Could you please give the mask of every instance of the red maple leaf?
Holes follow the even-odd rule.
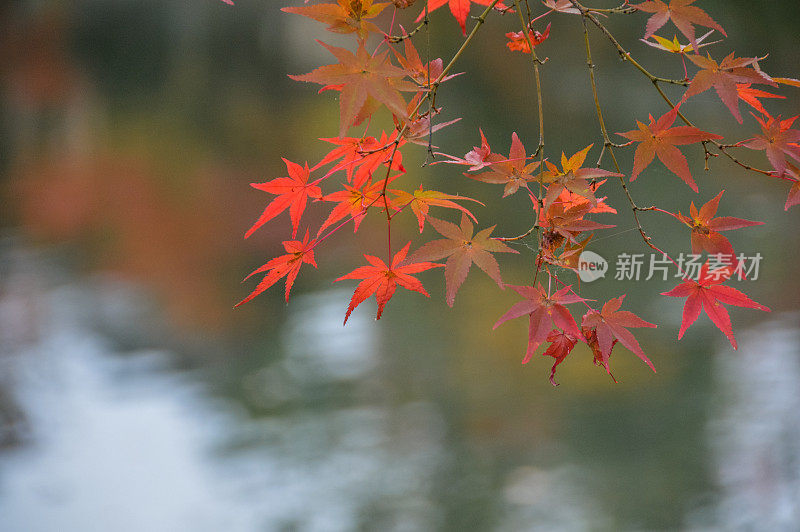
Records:
[[[721,100],[728,108],[738,122],[743,123],[738,104],[739,97],[738,84],[749,83],[756,83],[767,84],[775,86],[775,82],[758,67],[759,58],[735,58],[732,52],[723,59],[719,64],[709,56],[693,55],[686,56],[700,69],[692,80],[683,98],[682,102],[694,95],[704,92],[713,86]]]
[[[360,187],[365,183],[370,180],[374,172],[382,165],[388,165],[391,160],[391,169],[405,172],[402,163],[402,154],[399,149],[405,143],[405,139],[400,139],[397,150],[393,150],[393,146],[398,131],[394,130],[388,137],[383,131],[380,140],[373,137],[354,138],[350,137],[338,138],[321,138],[321,140],[340,146],[331,151],[316,165],[311,169],[314,170],[336,160],[342,160],[327,173],[326,177],[342,169],[346,171],[347,181],[352,183],[354,187]]]
[[[553,329],[547,337],[546,341],[551,343],[542,355],[554,357],[555,361],[551,369],[550,381],[553,386],[559,386],[555,381],[555,375],[557,366],[571,353],[577,343],[578,339],[576,336],[558,329]]]
[[[789,191],[785,205],[785,210],[787,210],[792,206],[800,204],[800,171],[793,175],[799,176],[794,179],[794,182]]]
[[[690,205],[690,217],[678,213],[675,217],[691,228],[691,236],[692,252],[698,254],[704,250],[710,254],[721,254],[733,260],[734,250],[728,239],[718,232],[759,225],[763,225],[763,222],[753,221],[732,217],[715,217],[721,197],[725,190],[702,206],[698,211],[693,202]]]
[[[502,288],[504,287],[498,263],[491,253],[496,252],[519,253],[503,243],[490,237],[495,226],[483,230],[474,235],[474,226],[463,212],[460,227],[452,223],[430,217],[428,219],[435,230],[447,238],[428,242],[416,251],[413,256],[414,260],[434,261],[449,257],[445,265],[446,299],[449,306],[453,306],[456,293],[464,281],[473,262],[488,275]]]
[[[637,121],[639,129],[617,134],[636,142],[640,142],[636,149],[631,181],[635,180],[638,176],[656,157],[671,171],[687,183],[697,193],[698,188],[692,177],[685,157],[676,146],[690,144],[715,139],[721,139],[721,136],[692,127],[686,126],[671,127],[677,116],[678,106],[666,113],[656,121],[651,114],[649,126]]]
[[[655,368],[643,351],[635,337],[628,329],[642,327],[656,328],[655,324],[650,323],[640,318],[632,312],[619,310],[625,297],[623,295],[605,302],[600,312],[591,309],[584,315],[582,323],[585,336],[587,329],[596,335],[597,347],[599,351],[595,352],[596,362],[604,366],[610,376],[611,374],[609,364],[610,355],[616,340],[643,360],[655,373]]]
[[[764,107],[759,98],[772,98],[785,99],[785,96],[773,94],[759,89],[751,88],[751,83],[746,83],[742,84],[737,84],[737,92],[739,99],[740,99],[757,110],[765,116],[769,116],[769,114]]]
[[[437,267],[443,267],[443,265],[429,262],[406,263],[405,259],[410,246],[409,241],[393,258],[389,267],[381,259],[368,255],[363,255],[371,265],[359,267],[352,272],[337,279],[333,282],[349,279],[364,279],[361,283],[357,286],[349,304],[344,321],[346,323],[351,313],[357,306],[371,295],[375,294],[378,306],[376,319],[380,319],[384,308],[393,295],[398,284],[404,288],[421,293],[429,297],[421,282],[410,274],[416,273]]]
[[[526,299],[513,305],[509,311],[498,319],[492,328],[495,329],[505,322],[529,314],[529,338],[526,354],[523,360],[523,364],[529,362],[537,348],[546,340],[553,327],[578,337],[581,333],[570,312],[564,305],[579,302],[586,301],[571,290],[571,286],[567,286],[549,296],[542,286],[537,283],[537,287],[507,285],[520,295]]]
[[[527,188],[527,183],[538,179],[531,173],[540,166],[539,160],[526,165],[527,156],[524,146],[515,132],[512,135],[512,141],[508,159],[498,154],[488,154],[484,160],[489,163],[489,170],[479,174],[463,174],[469,178],[492,184],[505,184],[503,198],[518,191],[521,186]],[[482,141],[486,141],[481,131]],[[472,167],[482,167],[479,163]],[[488,149],[488,143],[485,148]]]
[[[600,347],[596,328],[590,327],[582,327],[583,340],[585,341],[592,351],[593,355],[593,363],[597,366],[606,366],[608,360],[604,359],[604,355]],[[617,382],[610,370],[610,368],[606,368],[607,372],[615,383]],[[619,342],[616,338],[611,343],[611,350],[613,351],[614,346]]]
[[[252,187],[277,195],[265,209],[260,217],[246,233],[245,238],[249,237],[252,233],[264,224],[285,210],[289,208],[293,231],[291,238],[295,238],[301,217],[306,207],[308,198],[321,198],[321,188],[313,184],[308,184],[308,180],[310,171],[307,163],[303,167],[284,158],[290,177],[282,177],[263,183],[251,183]]]
[[[671,0],[668,6],[663,0],[649,0],[639,4],[631,5],[641,11],[654,14],[647,20],[645,39],[649,38],[669,20],[687,37],[696,51],[698,46],[695,34],[694,24],[715,29],[727,37],[726,31],[704,11],[698,7],[691,5],[697,0]]]
[[[669,291],[661,294],[673,297],[688,297],[684,306],[681,326],[677,339],[681,339],[685,332],[697,319],[703,309],[717,327],[726,335],[734,349],[738,347],[733,333],[729,315],[723,304],[757,309],[769,312],[769,308],[754,301],[735,288],[721,285],[731,274],[731,268],[724,268],[720,270],[709,271],[708,262],[700,270],[699,282],[686,278],[683,283]]]
[[[554,202],[560,204],[566,210],[592,203],[587,197],[571,192],[569,189],[565,188]],[[596,205],[587,212],[592,213],[608,213],[617,214],[617,210],[607,204],[605,201],[608,197],[603,197],[599,198],[595,197]],[[593,195],[600,186],[604,184],[607,180],[596,181],[590,184],[590,188]]]
[[[790,189],[785,206],[785,210],[787,210],[791,207],[800,204],[800,181],[795,181]]]
[[[783,176],[788,169],[786,157],[787,155],[800,162],[800,146],[796,143],[800,142],[800,130],[790,129],[797,116],[784,120],[770,116],[765,120],[756,116],[763,133],[741,143],[741,145],[757,150],[764,150],[767,157],[779,176]]]
[[[341,138],[320,138],[320,140],[334,144],[338,147],[332,150],[317,164],[311,169],[314,170],[331,162],[342,159],[329,173],[330,174],[345,168],[348,183],[352,181],[353,174],[364,158],[364,153],[374,147],[378,148],[377,141],[374,137],[364,137],[360,138],[348,137]]]
[[[340,88],[340,126],[339,137],[344,137],[348,127],[365,118],[362,110],[370,98],[385,105],[393,113],[404,118],[406,111],[406,102],[397,90],[417,90],[416,85],[401,80],[407,75],[405,71],[390,64],[387,51],[373,57],[366,51],[364,41],[360,41],[355,54],[343,48],[328,45],[323,42],[317,41],[339,60],[339,64],[334,64],[322,66],[305,75],[289,75],[294,80],[312,82],[328,86],[336,86]],[[372,112],[366,112],[367,117]]]
[[[343,190],[337,191],[322,197],[320,200],[339,203],[333,209],[318,231],[317,236],[330,226],[345,217],[350,215],[354,221],[354,233],[358,230],[361,222],[371,206],[385,207],[385,203],[381,200],[385,179],[372,184],[366,184],[361,188],[345,185]],[[389,182],[393,181],[397,176],[389,177]],[[396,193],[398,191],[390,190],[388,192]],[[392,207],[391,201],[388,206]]]
[[[427,12],[432,12],[448,3],[451,12],[458,22],[464,35],[466,35],[466,20],[469,14],[471,3],[487,6],[491,4],[492,0],[428,0]],[[504,10],[509,9],[501,1],[495,5],[495,9]],[[426,13],[425,8],[414,22],[420,22],[424,17]]]
[[[431,119],[441,112],[441,108],[432,108],[426,112],[420,113],[417,107],[425,94],[422,92],[418,92],[409,103],[407,114],[409,118],[403,123],[394,118],[396,131],[404,130],[402,138],[409,142],[424,146],[437,147],[431,144],[432,134],[443,128],[458,122],[462,119],[458,118],[446,122],[434,124]]]
[[[285,276],[285,298],[288,303],[290,291],[303,263],[307,263],[317,267],[314,256],[313,249],[317,242],[316,240],[309,241],[309,234],[307,230],[303,241],[284,241],[283,245],[287,254],[272,259],[248,275],[245,280],[256,274],[267,272],[255,289],[245,298],[235,305],[235,308],[251,300],[269,288],[279,280]]]
[[[483,129],[479,129],[481,137],[481,147],[475,147],[462,158],[459,158],[448,154],[437,152],[436,155],[444,156],[450,159],[445,161],[437,161],[431,164],[445,163],[465,165],[470,166],[469,171],[475,171],[480,170],[492,164],[492,152],[487,140],[482,130]]]

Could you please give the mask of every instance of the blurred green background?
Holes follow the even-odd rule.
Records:
[[[319,270],[303,269],[287,307],[280,284],[240,309],[231,309],[256,283],[238,284],[244,275],[281,252],[289,221],[285,214],[245,241],[242,237],[270,197],[248,186],[286,174],[281,157],[313,164],[323,156],[338,125],[337,95],[287,78],[332,60],[313,38],[348,47],[353,39],[326,33],[318,22],[279,12],[285,2],[240,0],[234,8],[215,0],[6,1],[0,8],[0,510],[3,531],[98,530],[796,530],[800,525],[800,282],[797,277],[800,207],[784,213],[787,185],[745,172],[720,157],[705,174],[699,148],[685,149],[701,191],[697,196],[657,162],[629,188],[638,202],[686,212],[691,199],[700,205],[725,188],[719,214],[765,221],[766,225],[728,234],[737,251],[762,254],[760,277],[739,286],[774,312],[730,309],[740,348],[735,352],[705,315],[677,343],[682,301],[658,296],[678,281],[614,281],[613,276],[582,287],[584,296],[601,300],[627,293],[626,306],[660,327],[637,335],[659,372],[655,374],[620,346],[611,359],[617,385],[579,349],[559,367],[557,389],[547,382],[551,361],[538,356],[523,367],[527,323],[518,319],[492,332],[491,325],[518,297],[474,270],[450,310],[444,302],[442,273],[434,270],[419,275],[433,298],[398,291],[380,322],[374,322],[375,300],[362,304],[344,328],[340,324],[355,283],[330,283],[362,263],[361,252],[382,254],[385,228],[380,217],[365,220],[357,241],[347,228],[318,250]],[[507,50],[503,33],[518,30],[516,17],[493,14],[455,70],[466,73],[441,87],[442,119],[464,118],[434,137],[441,150],[460,157],[478,143],[481,126],[495,151],[506,153],[514,130],[532,152],[538,134],[530,58]],[[578,17],[553,14],[551,36],[542,46],[547,157],[600,144]],[[734,49],[738,56],[770,55],[760,66],[774,76],[800,77],[797,59],[800,4],[762,0],[701,1],[731,37],[707,49],[718,59]],[[521,193],[501,201],[499,188],[463,178],[460,166],[421,166],[425,150],[409,147],[404,154],[408,175],[398,182],[476,197],[487,205],[475,211],[483,227],[497,223],[496,235],[516,235],[531,226],[529,202]],[[601,34],[591,32],[599,89],[610,132],[623,131],[666,108],[647,80],[620,59]],[[602,190],[621,214],[594,216],[617,227],[599,233],[591,249],[612,261],[620,253],[646,253],[618,187],[610,182]],[[738,124],[710,90],[684,105],[699,128],[724,132],[732,143],[759,132],[743,103],[744,126]],[[681,63],[638,42],[646,19],[642,14],[608,19],[608,26],[642,63],[666,77],[682,77]],[[431,16],[431,55],[448,59],[463,37],[444,7]],[[688,233],[663,215],[643,213],[643,224],[664,250],[688,251]],[[520,256],[500,257],[505,281],[523,285],[530,277],[531,251],[522,246]],[[769,100],[767,109],[790,117],[800,113],[798,89],[784,87],[788,100]],[[409,217],[399,224],[397,241],[422,242]],[[745,153],[743,159],[765,168],[763,154]],[[417,6],[397,18],[410,29]],[[632,150],[620,152],[623,170],[632,166]],[[320,221],[325,209],[315,208],[310,219]]]

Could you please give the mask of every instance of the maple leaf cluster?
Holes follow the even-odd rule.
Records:
[[[800,81],[789,78],[771,77],[760,69],[759,63],[764,57],[736,57],[732,51],[719,62],[709,54],[699,55],[700,47],[715,43],[698,44],[715,30],[727,37],[726,31],[704,11],[693,4],[697,0],[670,0],[669,4],[661,0],[650,0],[633,6],[638,10],[652,14],[647,22],[644,40],[650,45],[690,60],[699,70],[690,81],[680,103],[663,117],[669,124],[654,123],[651,116],[651,132],[640,124],[641,134],[636,137],[634,131],[623,135],[632,140],[643,141],[637,151],[639,166],[634,165],[634,176],[652,160],[653,142],[646,143],[643,135],[650,133],[664,133],[663,129],[673,123],[676,117],[670,113],[678,114],[677,107],[690,98],[713,88],[722,102],[739,123],[743,123],[738,101],[744,101],[760,114],[753,114],[763,133],[735,144],[757,150],[763,150],[773,168],[771,174],[792,183],[784,209],[800,203],[797,184],[800,179],[800,172],[788,159],[800,160],[800,130],[791,128],[797,116],[783,120],[779,117],[772,117],[759,98],[786,98],[751,86],[755,83],[775,87],[780,84],[800,86]],[[670,157],[662,148],[662,153],[654,152],[664,164],[696,191],[696,187],[682,157],[673,149]],[[716,140],[722,137],[695,129],[689,138],[677,132],[672,134],[674,145]],[[681,45],[676,36],[670,41],[654,34],[670,20],[689,41],[688,45]],[[713,29],[700,38],[696,38],[695,24]],[[656,43],[645,40],[652,36]]]
[[[421,102],[433,82],[440,83],[453,77],[443,75],[443,62],[439,58],[424,64],[410,39],[405,40],[402,52],[394,48],[377,54],[367,52],[366,36],[381,32],[372,21],[390,4],[367,0],[339,0],[335,3],[283,8],[285,12],[305,16],[326,24],[328,31],[355,35],[358,39],[355,52],[318,41],[339,61],[303,75],[290,75],[292,79],[320,84],[326,90],[339,91],[340,113],[339,137],[320,138],[334,148],[312,167],[284,159],[289,175],[251,186],[274,196],[258,219],[246,233],[246,238],[285,211],[289,211],[292,235],[295,239],[308,205],[333,204],[312,239],[307,227],[303,241],[289,240],[283,242],[287,254],[269,261],[248,276],[264,273],[264,279],[237,306],[249,301],[282,278],[286,277],[285,296],[287,300],[302,263],[316,266],[313,250],[333,233],[350,223],[356,233],[370,210],[382,213],[388,221],[405,211],[416,217],[421,233],[432,207],[455,209],[475,221],[475,216],[459,202],[477,200],[434,190],[389,188],[390,184],[405,174],[402,149],[407,142],[415,142],[452,122],[432,125],[432,118],[442,110],[431,107],[423,110]],[[336,280],[361,279],[345,315],[345,323],[356,306],[372,295],[377,299],[379,319],[398,286],[428,295],[420,282],[410,274],[445,266],[420,259],[407,260],[410,242],[386,262],[372,255],[364,255],[368,264]],[[364,133],[360,138],[347,136],[348,130],[369,120],[380,107],[392,113],[396,128],[375,138]],[[471,258],[500,282],[499,267],[479,251],[481,247],[506,251],[504,244],[488,242],[483,231],[473,238],[474,250],[463,254]],[[403,92],[415,93],[407,102]],[[333,190],[322,190],[334,181]]]
[[[615,145],[605,127],[587,36],[586,49],[602,142],[596,164],[586,162],[596,142],[577,151],[545,149],[542,132],[532,154],[514,131],[507,154],[494,151],[481,128],[479,144],[462,156],[433,151],[432,134],[461,120],[437,121],[442,110],[435,98],[442,84],[456,76],[451,69],[491,11],[504,14],[515,11],[498,0],[427,0],[417,17],[415,29],[394,31],[396,18],[416,1],[339,0],[284,7],[282,11],[321,22],[329,32],[348,35],[355,40],[352,50],[318,41],[336,61],[290,78],[315,84],[338,95],[339,119],[337,136],[318,139],[331,150],[312,166],[284,160],[288,175],[251,186],[272,196],[245,238],[288,211],[291,239],[282,242],[286,253],[268,261],[249,275],[265,274],[254,290],[238,304],[243,305],[284,278],[286,300],[303,264],[316,265],[315,251],[333,234],[352,224],[354,234],[368,217],[386,226],[388,255],[363,254],[366,263],[335,281],[359,280],[345,313],[344,323],[361,303],[374,295],[379,320],[398,287],[429,296],[416,274],[442,268],[446,303],[451,306],[474,264],[502,289],[508,287],[523,298],[495,322],[495,328],[512,319],[528,317],[529,329],[524,364],[537,352],[554,359],[550,379],[554,386],[556,369],[581,343],[609,376],[612,351],[620,344],[656,371],[631,329],[657,327],[628,310],[621,310],[625,294],[600,303],[585,298],[563,277],[579,273],[581,255],[594,241],[595,232],[614,227],[594,217],[618,214],[600,188],[618,182],[628,199],[645,244],[671,258],[652,243],[636,213],[652,211],[689,229],[686,244],[694,253],[717,258],[717,268],[706,262],[696,280],[687,276],[665,296],[686,298],[679,340],[704,311],[736,348],[731,322],[724,305],[770,310],[727,284],[743,267],[725,231],[758,226],[761,222],[717,214],[724,190],[698,208],[690,201],[687,215],[655,207],[641,208],[635,204],[626,185],[651,172],[655,159],[697,194],[708,185],[696,181],[685,153],[693,149],[708,161],[724,155],[734,164],[790,185],[785,210],[800,203],[800,131],[794,125],[797,118],[770,115],[764,101],[786,98],[754,86],[800,86],[800,80],[768,76],[759,66],[764,57],[736,57],[733,51],[719,61],[700,50],[724,41],[707,41],[712,34],[727,38],[724,28],[691,0],[652,0],[610,8],[587,8],[579,0],[542,0],[543,11],[533,19],[529,6],[514,15],[522,27],[505,34],[508,51],[530,54],[540,99],[538,46],[554,46],[558,26],[538,22],[545,17],[580,18],[585,29],[594,24],[623,57],[636,66],[669,104],[665,113],[642,120],[630,117],[631,130],[616,134],[628,142]],[[527,206],[518,215],[530,219],[531,230],[514,237],[493,236],[498,225],[482,228],[471,209],[484,205],[476,199],[423,187],[404,167],[404,152],[413,144],[425,146],[432,165],[443,163],[464,167],[463,176]],[[683,65],[684,78],[672,80],[655,76],[639,64],[600,21],[608,16],[647,14],[642,41]],[[465,37],[472,3],[483,7],[469,36],[447,64],[440,58],[423,60],[414,43],[416,34],[429,31],[429,14],[447,4]],[[712,88],[739,125],[745,125],[739,102],[749,105],[758,129],[745,139],[723,144],[724,136],[698,127],[684,114],[692,99]],[[497,257],[518,255],[517,243],[533,250],[530,285],[506,284]],[[412,252],[410,242],[393,252],[392,221],[399,215],[410,217],[426,240]],[[771,169],[762,171],[741,162],[731,151],[741,149],[763,151]],[[672,102],[658,85],[666,83],[685,88],[679,101]],[[613,152],[629,148],[633,153],[633,167],[622,168]],[[657,35],[670,21],[688,42]],[[391,127],[375,131],[379,109],[391,116]],[[459,224],[439,218],[441,210],[459,211]],[[696,25],[711,30],[698,37]],[[391,21],[387,32],[381,28],[380,20]],[[321,211],[314,217],[305,216],[307,209]]]
[[[551,343],[542,355],[553,357],[555,361],[551,370],[550,380],[553,385],[558,385],[555,381],[556,368],[572,351],[579,341],[588,345],[594,355],[594,363],[604,367],[609,375],[613,376],[610,369],[610,356],[615,345],[619,342],[638,356],[655,372],[654,366],[645,354],[635,337],[628,329],[642,327],[656,327],[656,325],[643,320],[631,312],[619,310],[626,295],[607,301],[599,312],[590,307],[582,319],[582,327],[579,328],[571,313],[564,305],[588,301],[578,296],[569,285],[550,294],[539,284],[535,286],[513,286],[512,289],[526,299],[516,304],[494,324],[494,329],[509,320],[529,315],[529,338],[526,354],[523,363],[527,363],[539,347],[546,342]]]

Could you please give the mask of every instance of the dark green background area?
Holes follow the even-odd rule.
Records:
[[[350,47],[354,38],[328,35],[318,23],[280,12],[283,1],[239,0],[234,8],[215,0],[85,2],[11,2],[0,8],[0,72],[4,90],[0,152],[2,295],[24,289],[12,283],[13,257],[34,251],[47,266],[39,291],[95,284],[106,275],[133,285],[146,301],[141,319],[120,322],[96,315],[92,327],[119,357],[150,347],[169,352],[157,374],[181,376],[209,402],[238,412],[207,461],[224,463],[242,457],[255,470],[266,459],[324,469],[349,435],[340,418],[361,411],[380,416],[380,436],[352,459],[379,455],[387,467],[364,482],[336,483],[321,474],[315,491],[346,501],[354,521],[330,523],[330,529],[425,530],[594,530],[759,529],[760,512],[745,505],[735,521],[729,503],[753,487],[729,485],[721,472],[726,455],[719,454],[752,419],[744,417],[727,432],[716,425],[748,400],[750,386],[722,375],[774,347],[797,363],[799,207],[784,213],[787,184],[744,171],[720,156],[705,173],[699,146],[684,148],[701,193],[696,194],[656,161],[629,187],[638,203],[686,213],[691,201],[702,205],[724,188],[719,214],[764,221],[766,225],[728,233],[737,251],[764,256],[759,279],[736,285],[774,313],[731,308],[731,317],[742,348],[736,353],[704,314],[677,343],[682,301],[659,296],[679,281],[614,281],[613,262],[620,253],[647,253],[618,184],[611,180],[600,190],[620,214],[594,217],[617,227],[599,232],[590,248],[613,263],[610,277],[581,287],[583,297],[604,301],[626,293],[625,308],[660,326],[636,334],[658,371],[656,375],[620,346],[611,358],[617,385],[579,349],[559,367],[557,389],[548,384],[551,361],[538,356],[522,367],[527,328],[522,318],[491,331],[497,318],[519,298],[509,290],[501,291],[475,267],[450,310],[445,303],[442,273],[436,270],[419,275],[432,297],[398,291],[376,324],[374,302],[366,302],[353,313],[360,321],[340,327],[354,282],[330,283],[363,263],[362,253],[385,254],[385,226],[381,217],[367,218],[356,238],[347,227],[317,249],[318,271],[304,265],[287,307],[280,283],[241,309],[230,308],[256,285],[243,276],[279,253],[290,231],[284,214],[246,241],[241,237],[270,198],[248,186],[284,175],[282,157],[314,165],[331,146],[316,139],[335,136],[338,126],[337,93],[288,79],[334,60],[313,39]],[[533,151],[538,136],[535,92],[529,57],[506,50],[504,32],[518,31],[516,16],[492,14],[455,69],[465,74],[443,84],[437,98],[444,120],[463,119],[433,136],[439,150],[461,157],[478,142],[481,127],[495,152],[508,153],[512,131]],[[553,162],[593,144],[587,163],[595,162],[601,145],[578,17],[555,14],[549,39],[541,45],[546,155]],[[730,38],[707,48],[717,60],[735,49],[737,56],[769,56],[759,64],[770,75],[798,78],[800,3],[760,0],[698,1],[728,32]],[[532,223],[530,201],[521,193],[503,200],[499,188],[465,178],[457,165],[423,165],[424,147],[404,148],[406,175],[396,184],[470,196],[486,204],[474,210],[482,228],[496,224],[495,236],[524,233]],[[624,131],[668,109],[647,80],[622,60],[601,34],[590,32],[600,98],[610,133]],[[740,126],[711,90],[682,107],[699,128],[724,134],[730,143],[760,132],[745,103],[739,103],[745,122]],[[606,19],[607,26],[642,63],[662,77],[682,77],[681,61],[638,42],[647,17],[637,14]],[[327,337],[356,338],[354,351],[368,348],[369,368],[342,379],[320,369]],[[642,213],[642,223],[660,247],[674,253],[690,251],[687,228],[660,213]],[[431,15],[430,54],[448,60],[463,38],[444,7]],[[519,245],[520,255],[498,257],[509,284],[528,284],[534,252]],[[308,511],[262,521],[264,530],[312,530],[313,500]],[[767,108],[786,117],[800,113],[800,88],[767,89],[789,97],[766,102]],[[395,243],[412,240],[412,249],[437,236],[428,228],[420,237],[410,216],[393,228]],[[787,441],[782,472],[797,487],[798,444]],[[752,377],[767,391],[782,368],[752,366]],[[795,336],[780,344],[759,333],[769,327]],[[0,405],[15,395],[13,380],[0,380]],[[744,160],[766,169],[764,154],[741,151]],[[328,211],[312,203],[307,219],[318,225]],[[623,171],[631,172],[633,149],[618,151]],[[417,6],[397,19],[410,29]],[[375,127],[392,127],[388,115],[378,113]],[[192,420],[205,427],[202,404]],[[668,23],[658,34],[671,38],[675,27]],[[8,452],[26,445],[9,437]],[[455,214],[436,210],[433,214],[455,221]],[[766,411],[764,423],[783,423]],[[279,437],[262,428],[285,427]],[[290,432],[291,445],[275,445]],[[681,89],[665,88],[676,101]],[[425,54],[424,33],[416,45]]]

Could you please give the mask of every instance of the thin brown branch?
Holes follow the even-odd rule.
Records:
[[[537,223],[524,233],[520,235],[512,237],[496,237],[493,239],[505,242],[511,242],[521,240],[531,235],[535,231],[541,228]]]
[[[614,148],[615,144],[610,141],[608,131],[604,119],[598,93],[595,75],[595,66],[593,62],[587,24],[586,20],[591,16],[578,2],[572,0],[574,5],[581,10],[587,63],[597,116],[603,139],[603,153],[607,150],[611,157],[617,173],[621,174],[621,168],[614,152]],[[655,250],[660,251],[652,242],[652,238],[645,231],[638,216],[638,212],[648,210],[655,209],[655,207],[645,208],[638,207],[632,197],[623,176],[619,176],[619,182],[628,200],[638,230],[646,245]]]
[[[384,36],[389,43],[395,44],[399,43],[413,36],[417,33],[422,29],[428,26],[429,20],[426,13],[426,15],[421,23],[411,31],[402,35],[394,36],[388,35]],[[427,4],[426,6],[426,11],[427,13]]]
[[[480,28],[485,22],[486,18],[493,8],[501,0],[492,0],[485,10],[476,18],[476,22],[468,36],[435,81],[429,85],[428,92],[417,104],[408,116],[412,116],[418,112],[424,102],[430,101],[432,106],[435,101],[436,93],[440,84],[454,66],[458,60],[472,41]],[[389,209],[387,193],[387,189],[393,163],[401,140],[410,127],[407,121],[399,131],[395,140],[386,147],[393,145],[392,152],[387,164],[387,170],[381,194],[384,200],[387,216],[389,248],[389,256],[391,259],[391,225],[392,219]]]
[[[519,16],[522,34],[525,39],[530,51],[531,59],[534,72],[535,83],[537,98],[537,109],[539,129],[539,139],[536,151],[533,155],[533,158],[539,157],[542,165],[544,161],[544,154],[543,149],[545,144],[544,137],[544,125],[542,92],[540,71],[539,66],[545,63],[538,59],[533,42],[531,42],[529,33],[530,23],[530,11],[528,8],[528,22],[524,19],[519,0],[514,0],[516,10]],[[542,187],[541,174],[540,172],[539,185],[536,198],[538,208],[535,211],[536,221],[528,233],[535,231],[537,240],[537,252],[535,260],[536,268],[534,275],[533,285],[535,285],[542,262],[542,247],[541,242],[542,238],[541,229],[538,222],[540,213],[542,208]]]
[[[630,52],[625,49],[608,29],[597,18],[592,12],[597,10],[591,10],[582,5],[578,0],[570,0],[575,7],[580,10],[583,17],[591,21],[611,42],[617,50],[622,59],[629,62],[652,82],[656,83],[664,83],[684,86],[688,86],[688,82],[685,80],[672,79],[656,76],[650,72],[631,56]]]
[[[668,79],[656,76],[651,73],[633,58],[603,24],[585,7],[577,0],[570,0],[574,6],[580,10],[585,19],[589,20],[609,39],[623,59],[629,62],[638,70],[650,80],[659,94],[673,110],[676,106],[663,90],[659,84],[664,83],[685,86],[689,86],[689,81]],[[708,149],[708,144],[714,145],[720,152],[733,162],[744,169],[772,177],[778,177],[775,173],[757,168],[744,163],[728,152],[728,146],[715,141],[702,141],[706,165],[704,169],[708,170],[708,161],[710,157],[716,157],[720,154],[711,153]],[[678,109],[677,114],[685,124],[691,127],[695,127],[693,123]]]

